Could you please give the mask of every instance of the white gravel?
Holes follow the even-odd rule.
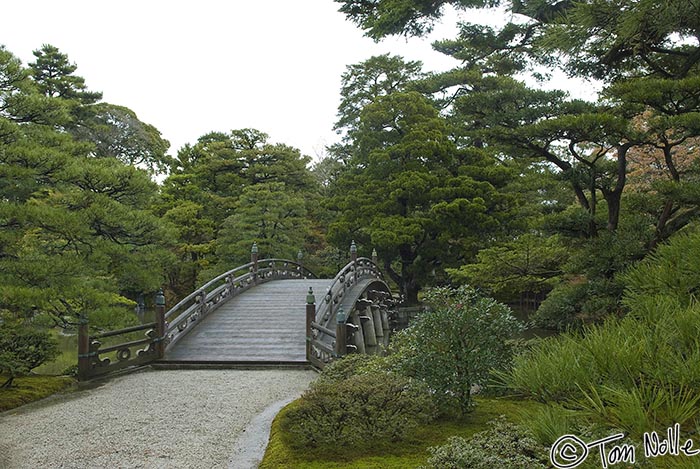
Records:
[[[242,436],[248,427],[251,432],[269,431],[268,422],[275,413],[270,408],[279,408],[281,401],[288,401],[299,395],[317,375],[313,371],[287,370],[246,371],[242,370],[188,370],[158,371],[148,370],[115,378],[94,389],[88,389],[53,398],[0,414],[0,468],[227,468],[244,469],[257,466],[255,452],[248,451],[243,462],[236,462],[236,455],[241,453]],[[250,421],[267,409],[264,416],[249,426]],[[247,440],[261,441],[259,435]]]

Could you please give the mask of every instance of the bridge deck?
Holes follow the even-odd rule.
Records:
[[[323,297],[332,280],[304,279],[306,280],[280,280],[267,282],[249,290],[229,300],[207,316],[191,331],[176,343],[166,353],[164,362],[194,363],[275,362],[306,362],[305,349],[306,338],[305,325],[305,312],[306,296],[309,286],[313,287],[318,303]]]

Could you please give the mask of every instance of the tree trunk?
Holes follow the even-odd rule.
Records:
[[[400,290],[400,293],[404,300],[403,303],[406,305],[418,305],[418,293],[421,289],[416,281],[415,276],[411,270],[413,262],[405,262],[402,257],[401,266],[401,272],[400,274],[393,269],[390,261],[385,260],[384,265],[384,270],[389,276],[398,286]],[[415,260],[415,255],[412,259]]]
[[[414,281],[410,280],[409,281],[405,281],[403,285],[401,286],[402,292],[401,292],[404,298],[404,306],[414,306],[419,304],[418,295],[420,288]]]

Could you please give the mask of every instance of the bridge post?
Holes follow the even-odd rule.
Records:
[[[79,380],[83,380],[87,378],[90,370],[90,359],[91,359],[89,347],[89,326],[87,317],[81,316],[79,321],[78,336],[78,376]]]
[[[307,361],[311,361],[312,349],[312,322],[314,322],[316,313],[315,298],[312,287],[309,287],[308,293],[306,299],[306,357]]]
[[[160,289],[155,296],[155,343],[156,355],[158,359],[162,359],[164,357],[165,349],[165,297],[162,289]]]
[[[342,307],[337,310],[336,317],[336,330],[335,353],[337,357],[341,357],[347,355],[347,326],[346,321],[347,317]]]
[[[254,242],[251,249],[251,262],[252,264],[253,284],[257,286],[258,280],[258,248],[257,243]]]
[[[371,258],[372,262],[376,265],[378,264],[378,255],[376,249],[373,249],[372,251]]]
[[[358,258],[357,251],[357,247],[354,240],[352,240],[350,248],[351,258],[351,260],[353,264],[353,274],[355,282],[357,281],[357,256]]]

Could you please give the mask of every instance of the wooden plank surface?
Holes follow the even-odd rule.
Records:
[[[190,332],[166,352],[164,362],[172,361],[177,362],[306,362],[305,351],[306,334],[305,329],[305,313],[306,297],[309,287],[313,288],[318,305],[323,299],[325,293],[332,280],[303,279],[305,280],[280,280],[268,282],[257,286],[231,299],[207,316]]]

